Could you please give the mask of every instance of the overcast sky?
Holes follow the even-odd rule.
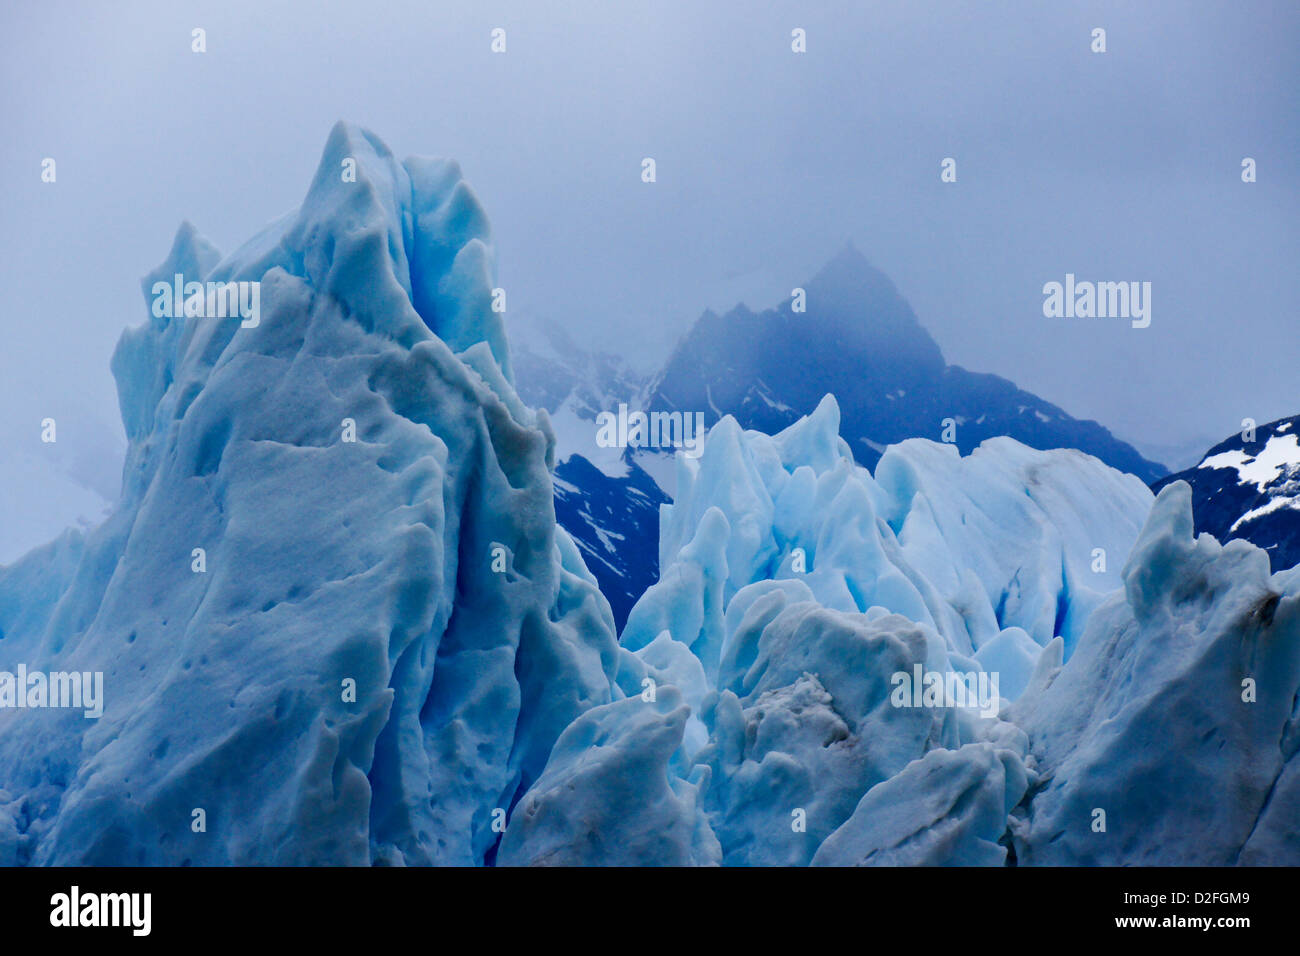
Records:
[[[343,117],[371,128],[397,153],[455,156],[491,217],[513,321],[546,315],[644,365],[661,358],[704,307],[772,306],[849,240],[894,280],[953,363],[1006,376],[1080,417],[1095,418],[1145,450],[1220,440],[1248,415],[1261,422],[1300,411],[1297,328],[1300,4],[1284,2],[714,2],[367,2],[75,3],[5,4],[0,15],[2,99],[0,256],[6,337],[0,353],[0,439],[32,441],[41,416],[60,414],[60,438],[120,432],[108,358],[122,329],[147,317],[138,279],[165,257],[177,225],[187,217],[225,253],[302,199],[332,123]],[[1140,331],[1119,320],[1045,319],[1042,286],[1070,272],[1082,279],[1151,281],[1152,325]],[[659,182],[642,184],[640,161],[655,157]],[[957,159],[957,183],[940,183],[942,158]],[[56,158],[57,183],[40,183],[42,158]],[[1257,160],[1258,183],[1241,182],[1242,157]],[[506,29],[507,53],[490,52],[492,28]],[[1107,53],[1090,52],[1092,28],[1106,29]],[[191,53],[192,28],[206,29],[207,53]],[[791,53],[790,33],[806,29],[807,53]]]

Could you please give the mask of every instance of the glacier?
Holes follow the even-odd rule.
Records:
[[[1194,534],[1188,484],[1174,481],[1154,496],[1142,481],[1083,453],[991,437],[969,452],[916,437],[886,447],[871,471],[853,460],[834,396],[774,436],[720,418],[697,458],[677,455],[673,501],[660,506],[659,577],[633,604],[619,638],[609,602],[555,515],[556,436],[545,409],[531,409],[516,393],[502,315],[491,308],[496,263],[486,214],[452,160],[396,159],[374,134],[343,122],[333,129],[303,204],[224,258],[187,223],[143,288],[172,279],[261,283],[262,321],[158,317],[124,333],[112,361],[129,445],[120,497],[102,525],[66,533],[0,571],[0,670],[103,672],[104,712],[0,706],[0,863],[8,865],[851,865],[1268,864],[1300,862],[1300,568],[1274,573],[1258,547]],[[899,686],[913,674],[992,688],[992,700],[909,697]]]
[[[1297,862],[1300,761],[1300,570],[1270,575],[1267,556],[1252,545],[1193,535],[1190,488],[1179,482],[1154,499],[1141,481],[1078,452],[1033,450],[1008,439],[990,439],[966,457],[939,443],[913,439],[887,449],[873,474],[855,464],[838,432],[838,406],[828,396],[813,414],[771,438],[724,417],[710,432],[700,460],[678,456],[677,500],[661,508],[661,576],[634,607],[622,636],[619,682],[628,699],[601,706],[582,719],[595,749],[559,748],[502,841],[501,864],[645,864],[646,853],[629,834],[594,848],[575,820],[651,821],[640,835],[673,834],[656,862],[736,865],[1275,864]],[[919,667],[938,673],[987,671],[1006,678],[995,714],[973,706],[900,707],[890,690],[893,678]]]
[[[165,262],[142,282],[147,299],[154,280],[261,281],[262,319],[255,328],[228,320],[157,318],[123,335],[112,362],[129,443],[121,497],[107,521],[89,533],[72,532],[0,572],[0,667],[104,673],[107,705],[97,722],[57,709],[0,709],[0,862],[48,864],[466,864],[483,863],[497,842],[492,820],[540,775],[556,737],[575,717],[608,699],[617,648],[609,610],[552,511],[553,434],[514,394],[500,315],[490,309],[493,261],[486,215],[452,161],[396,160],[372,134],[343,124],[333,130],[303,206],[224,259],[188,225],[182,227]],[[355,183],[339,175],[346,158],[356,162]],[[493,572],[494,553],[509,565]]]

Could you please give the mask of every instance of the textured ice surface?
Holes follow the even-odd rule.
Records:
[[[65,710],[0,710],[0,787],[10,798],[0,814],[7,863],[477,863],[495,847],[492,817],[539,776],[556,737],[579,714],[608,701],[617,651],[607,605],[553,517],[549,429],[514,397],[499,316],[490,310],[492,259],[485,215],[453,162],[396,160],[372,134],[342,124],[334,129],[303,207],[224,260],[187,225],[145,288],[180,271],[188,279],[261,280],[261,324],[244,329],[238,320],[155,318],[123,335],[113,362],[129,444],[121,501],[105,524],[84,536],[75,531],[0,573],[0,668],[104,671],[106,707],[99,721]],[[495,546],[509,561],[502,574],[491,571]],[[341,166],[356,160],[357,182],[343,182]],[[204,548],[206,571],[192,571],[194,548]],[[356,442],[343,442],[343,419],[355,421]],[[204,810],[206,831],[194,832],[195,810]]]
[[[812,415],[775,437],[744,431],[726,417],[712,430],[700,460],[678,459],[677,500],[661,509],[661,578],[631,610],[621,650],[622,709],[652,706],[633,697],[651,655],[659,694],[707,682],[695,735],[674,702],[671,734],[646,734],[658,795],[644,810],[650,820],[675,807],[663,861],[688,859],[684,837],[707,825],[726,865],[1002,865],[1014,849],[1019,864],[1300,862],[1296,812],[1300,809],[1300,660],[1300,574],[1269,575],[1267,557],[1251,545],[1192,538],[1188,488],[1179,483],[1154,500],[1142,483],[1075,451],[1035,451],[1008,440],[990,440],[966,457],[935,443],[911,440],[884,452],[874,476],[852,463],[837,435],[838,409],[830,397]],[[546,852],[564,857],[555,836],[617,804],[624,818],[641,812],[617,775],[589,776],[554,810],[556,787],[524,797],[530,831],[551,834]],[[999,678],[1000,714],[969,706],[898,707],[891,692],[895,677],[919,668],[944,674],[992,672]],[[630,834],[602,848],[608,862],[641,862]],[[691,802],[667,803],[660,771],[690,785]],[[620,759],[634,765],[638,736],[622,733]]]
[[[997,844],[1005,832],[1008,814],[1025,793],[1027,782],[1023,766],[1017,754],[980,742],[956,750],[934,749],[867,793],[846,822],[821,844],[812,864],[822,866],[875,865],[1002,865],[1007,851]]]
[[[716,585],[718,610],[746,585],[771,578],[802,581],[821,605],[854,613],[880,606],[934,628],[949,650],[970,658],[1003,635],[990,654],[1026,673],[1038,648],[1060,634],[1071,649],[1092,609],[1120,583],[1119,571],[1153,500],[1143,483],[1079,452],[1034,450],[1008,439],[989,440],[965,458],[954,447],[915,438],[886,450],[873,475],[854,464],[838,436],[839,408],[830,396],[812,414],[774,438],[740,430],[732,419],[723,419],[709,434],[705,455],[697,462],[679,458],[676,501],[663,509],[660,551],[661,579],[631,613],[622,641],[632,650],[656,635],[668,616],[690,613],[674,598],[688,577]],[[690,645],[703,638],[706,668],[722,631],[706,614],[695,634],[681,620],[672,635]],[[699,561],[706,547],[717,553],[706,566]],[[806,571],[792,570],[797,559]]]
[[[692,804],[678,803],[673,832],[696,833],[683,814],[700,812],[727,865],[898,863],[1000,864],[1005,861],[1009,814],[1029,789],[1028,738],[1017,726],[974,707],[898,707],[892,697],[895,675],[920,669],[943,672],[1005,671],[1004,698],[1018,696],[1043,658],[1059,661],[1064,639],[1073,643],[1094,605],[1122,583],[1119,572],[1153,500],[1144,484],[1079,453],[1035,451],[1010,441],[991,441],[966,458],[934,442],[912,441],[886,451],[874,476],[854,464],[838,434],[838,407],[829,396],[815,413],[775,437],[744,431],[726,417],[711,431],[701,459],[678,458],[677,499],[661,509],[661,577],[632,609],[623,637],[620,679],[628,700],[608,706],[630,711],[652,706],[635,696],[645,673],[664,694],[667,683],[690,688],[683,698],[702,696],[697,732],[674,709],[673,734],[646,736],[659,795],[645,811],[651,819],[664,814],[663,769],[691,786]],[[546,852],[566,859],[552,841],[584,815],[594,820],[612,804],[635,816],[622,775],[589,773],[553,810],[558,783],[574,772],[565,766],[547,791],[541,782],[524,799],[529,831],[550,834]],[[601,845],[608,862],[642,862],[626,838]],[[639,742],[620,720],[621,760]],[[664,846],[675,862],[688,858],[681,837]],[[502,853],[502,862],[527,861],[522,855]],[[666,757],[667,740],[676,741],[677,754]],[[1114,565],[1094,560],[1101,547]]]
[[[545,773],[516,810],[501,845],[498,861],[503,865],[703,865],[720,862],[718,842],[697,809],[698,785],[669,772],[668,763],[681,743],[690,711],[676,690],[669,687],[652,704],[633,697],[594,708],[575,721],[559,738]],[[588,793],[601,794],[598,803],[585,799]]]
[[[659,579],[632,607],[620,646],[609,609],[571,538],[556,526],[553,498],[554,436],[544,411],[530,411],[514,392],[500,316],[491,310],[493,260],[486,218],[453,162],[395,159],[370,133],[338,125],[304,204],[224,260],[188,225],[144,288],[173,277],[261,282],[261,321],[155,317],[123,335],[113,361],[129,445],[120,500],[99,528],[68,532],[0,572],[0,670],[104,672],[105,705],[99,720],[72,709],[0,708],[0,863],[183,864],[269,863],[743,865],[964,864],[1041,863],[1300,863],[1300,572],[1274,573],[1257,547],[1193,535],[1188,485],[1175,482],[1154,499],[1143,483],[1084,454],[990,439],[963,457],[952,447],[915,439],[884,449],[873,475],[852,461],[833,397],[775,437],[719,420],[698,460],[678,456],[674,503],[661,506]],[[995,697],[962,701],[900,694],[900,677],[966,678]]]
[[[1191,489],[1182,481],[1163,488],[1124,571],[1124,587],[1093,614],[1074,656],[1044,691],[1030,691],[1015,704],[1014,717],[1029,734],[1040,787],[1015,829],[1020,860],[1025,863],[1146,864],[1297,863],[1297,727],[1300,723],[1300,581],[1295,575],[1270,575],[1267,554],[1243,541],[1220,546],[1210,535],[1192,536]],[[1104,812],[1105,832],[1093,829],[1098,810]]]

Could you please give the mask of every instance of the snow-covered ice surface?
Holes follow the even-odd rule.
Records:
[[[720,418],[698,460],[677,457],[673,503],[660,506],[659,579],[633,606],[619,644],[608,604],[554,512],[555,435],[546,412],[530,410],[515,392],[501,317],[490,308],[494,266],[486,216],[451,161],[397,160],[371,133],[339,124],[303,205],[224,260],[188,225],[144,288],[173,277],[261,282],[262,321],[155,318],[123,335],[113,361],[129,445],[120,500],[100,527],[67,533],[0,572],[0,670],[104,672],[104,714],[96,721],[73,709],[0,708],[0,864],[789,864],[1300,863],[1300,571],[1270,574],[1266,555],[1250,544],[1193,536],[1188,485],[1176,481],[1154,498],[1142,482],[1081,453],[989,439],[964,458],[952,447],[914,438],[884,449],[873,474],[852,461],[833,397],[774,437]],[[966,702],[902,692],[910,674],[987,689]],[[339,177],[347,158],[357,161],[357,182]]]

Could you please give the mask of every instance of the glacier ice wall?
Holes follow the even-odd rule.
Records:
[[[186,224],[163,265],[143,281],[147,299],[154,281],[259,281],[261,320],[158,317],[123,335],[112,362],[129,443],[121,500],[103,525],[86,535],[73,532],[0,572],[0,668],[104,672],[106,704],[100,720],[54,709],[0,710],[0,862],[49,864],[482,863],[496,850],[494,822],[541,773],[556,737],[577,716],[609,699],[617,651],[609,609],[553,514],[551,430],[514,395],[500,317],[490,309],[493,263],[486,216],[452,161],[397,160],[371,133],[342,123],[333,130],[304,204],[224,260]]]
[[[993,438],[963,458],[954,447],[913,439],[888,448],[871,474],[848,454],[834,397],[775,437],[719,421],[700,458],[678,457],[675,502],[661,507],[660,578],[631,609],[620,646],[607,603],[553,511],[554,436],[545,412],[528,409],[515,394],[500,316],[492,311],[493,257],[486,217],[453,162],[395,159],[371,133],[341,123],[332,133],[304,204],[224,259],[187,224],[143,290],[173,279],[261,283],[261,322],[158,315],[123,335],[112,361],[129,445],[120,500],[102,526],[66,534],[0,571],[0,670],[103,672],[104,715],[88,721],[79,710],[0,707],[0,864],[164,864],[861,865],[1300,862],[1300,570],[1273,574],[1258,548],[1193,535],[1188,486],[1174,482],[1155,499],[1141,482],[1076,451],[1041,451]],[[985,679],[993,699],[960,702],[899,696],[900,674]]]
[[[698,461],[678,457],[677,500],[661,509],[661,577],[633,608],[624,631],[617,681],[627,699],[598,707],[579,721],[594,751],[568,747],[522,800],[503,841],[501,863],[645,863],[645,840],[666,834],[660,862],[738,865],[943,865],[1299,862],[1300,750],[1300,574],[1269,576],[1267,557],[1252,546],[1192,537],[1188,488],[1174,485],[1155,500],[1141,482],[1078,452],[1033,450],[1006,439],[988,440],[970,455],[919,439],[888,448],[873,475],[853,463],[838,432],[838,407],[829,396],[814,413],[772,438],[720,420]],[[940,699],[920,708],[893,693],[897,676],[919,672],[998,676],[1000,699],[991,709]],[[620,838],[594,849],[580,821],[619,820]]]
[[[1271,576],[1267,552],[1236,539],[1222,546],[1209,534],[1193,535],[1191,489],[1184,481],[1163,488],[1124,570],[1124,587],[1093,614],[1073,658],[1044,689],[1036,686],[1015,703],[1011,715],[1030,735],[1038,792],[1016,815],[1013,828],[1020,859],[1029,864],[1164,865],[1295,864],[1300,861],[1300,760],[1300,577],[1291,571]]]
[[[722,618],[736,619],[753,598],[745,589],[769,581],[801,582],[823,607],[865,614],[878,605],[933,629],[944,648],[965,658],[995,659],[1022,684],[1041,647],[1061,635],[1069,653],[1094,607],[1121,583],[1120,570],[1151,505],[1152,495],[1142,482],[1077,451],[1038,451],[1008,439],[991,439],[963,458],[954,446],[916,438],[888,448],[873,474],[856,465],[839,435],[839,408],[829,395],[812,414],[775,437],[740,430],[733,419],[724,419],[710,431],[704,456],[697,461],[679,457],[676,502],[664,507],[660,547],[661,579],[630,614],[623,645],[635,650],[666,628],[694,649],[707,668],[715,664],[728,630]],[[705,588],[703,602],[665,601],[666,592],[679,592],[698,578]],[[681,619],[697,605],[703,614],[698,624]]]

